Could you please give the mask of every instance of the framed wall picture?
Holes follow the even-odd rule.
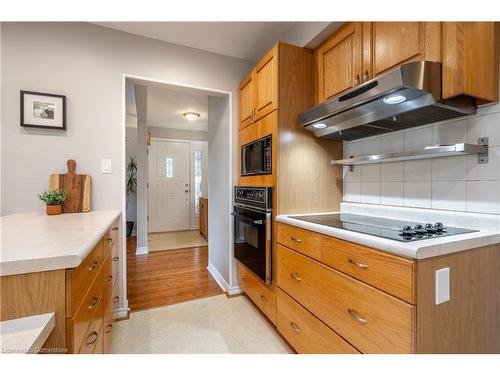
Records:
[[[53,129],[66,130],[66,96],[53,94],[20,90],[20,125],[24,127],[29,127],[49,129]]]

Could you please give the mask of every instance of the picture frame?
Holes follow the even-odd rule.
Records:
[[[23,127],[49,129],[62,130],[66,130],[66,96],[57,94],[45,93],[32,91],[20,90],[20,125]]]

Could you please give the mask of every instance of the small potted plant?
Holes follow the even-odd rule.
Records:
[[[59,189],[55,189],[57,190],[47,191],[38,195],[39,199],[45,202],[47,206],[47,215],[58,215],[62,213],[62,205],[66,199],[68,194],[64,191]]]
[[[137,162],[135,157],[131,156],[127,164],[126,171],[126,210],[128,210],[128,206],[131,195],[137,193]],[[134,225],[134,221],[126,221],[126,233],[127,237],[131,237],[133,230]]]

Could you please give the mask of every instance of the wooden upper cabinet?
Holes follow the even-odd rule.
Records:
[[[316,102],[322,102],[344,91],[360,84],[362,77],[362,27],[361,23],[355,22],[346,24],[324,43],[315,50],[315,64]]]
[[[278,44],[267,53],[250,73],[240,82],[239,89],[239,128],[240,130],[275,110],[278,106]]]
[[[239,128],[241,129],[245,127],[253,122],[254,114],[254,110],[253,75],[252,71],[249,75],[242,80],[239,86]]]
[[[264,57],[257,65],[254,70],[254,79],[255,83],[254,88],[255,121],[265,116],[277,108],[278,96],[278,62],[278,45],[275,45]]]
[[[443,49],[442,53],[443,71],[443,95],[444,99],[462,95],[472,96],[479,99],[479,104],[486,102],[497,102],[499,98],[499,61],[500,27],[499,22],[442,22]]]
[[[390,69],[407,62],[419,60],[440,61],[440,24],[429,22],[373,22],[371,30],[372,36],[372,67],[374,75],[376,76]]]

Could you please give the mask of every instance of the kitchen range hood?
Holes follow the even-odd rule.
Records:
[[[300,125],[314,132],[317,137],[341,140],[353,140],[400,130],[425,124],[450,119],[475,113],[475,98],[461,96],[451,99],[443,100],[441,95],[442,87],[442,71],[440,62],[418,61],[405,64],[331,99],[300,114],[298,119]]]

